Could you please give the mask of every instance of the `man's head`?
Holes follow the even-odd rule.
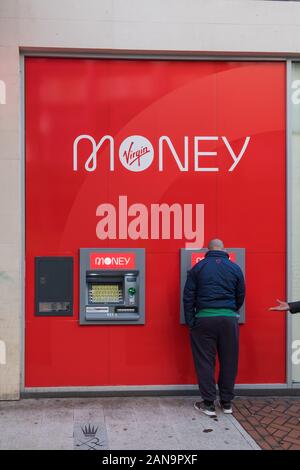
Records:
[[[223,240],[217,239],[213,239],[209,242],[208,246],[208,250],[218,250],[225,251],[224,245],[222,241]]]

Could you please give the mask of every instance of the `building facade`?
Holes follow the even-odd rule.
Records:
[[[0,7],[0,299],[0,399],[18,399],[21,393],[63,392],[121,392],[167,390],[188,390],[196,388],[187,330],[180,320],[181,249],[196,251],[215,236],[223,238],[234,259],[237,247],[243,250],[247,288],[245,320],[241,326],[241,347],[238,383],[240,388],[298,389],[300,381],[300,317],[267,311],[277,298],[300,299],[300,168],[299,161],[300,89],[299,2],[237,0],[189,1],[54,1],[2,1]],[[101,323],[102,301],[120,293],[125,281],[119,281],[126,261],[131,275],[138,273],[139,307],[135,307],[134,288],[126,301],[125,296],[112,318]],[[100,275],[102,259],[111,277],[107,285],[89,283],[89,274]],[[80,306],[87,287],[87,301],[97,298],[98,309]],[[145,264],[135,265],[132,256],[138,256],[143,249]],[[52,297],[47,298],[48,273],[53,283]],[[119,316],[133,312],[131,320],[118,322]],[[90,313],[95,321],[80,319]],[[115,264],[117,275],[112,279],[111,270]],[[134,323],[140,307],[143,315]],[[91,249],[86,258],[83,249]],[[63,287],[69,275],[70,283]]]

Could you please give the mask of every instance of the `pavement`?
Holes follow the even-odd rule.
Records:
[[[252,436],[260,447],[265,450],[300,450],[300,398],[238,398],[234,402],[234,416],[248,433]]]
[[[217,418],[214,419],[206,416],[193,408],[195,397],[184,397],[124,397],[24,399],[17,401],[0,401],[0,449],[30,449],[118,450],[257,450],[261,448],[233,415],[225,415],[217,408]],[[243,417],[243,423],[247,425],[244,414],[246,403],[242,402],[241,407],[237,406],[236,412]]]

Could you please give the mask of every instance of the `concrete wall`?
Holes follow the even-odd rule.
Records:
[[[159,51],[186,53],[254,54],[287,54],[298,55],[300,51],[300,2],[279,2],[247,0],[58,0],[0,0],[0,225],[0,399],[13,399],[19,397],[21,360],[21,318],[23,314],[21,302],[21,235],[22,227],[20,138],[21,134],[20,109],[20,75],[19,48],[54,49],[58,50],[75,49],[85,51]],[[294,270],[300,271],[300,250],[295,249],[294,254]],[[6,98],[3,94],[6,87]]]

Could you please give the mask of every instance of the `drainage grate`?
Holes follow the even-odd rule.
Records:
[[[74,431],[73,435],[74,441],[74,450],[104,450],[109,449],[108,445],[108,441],[106,429],[103,423],[99,424],[93,423],[74,423]]]

